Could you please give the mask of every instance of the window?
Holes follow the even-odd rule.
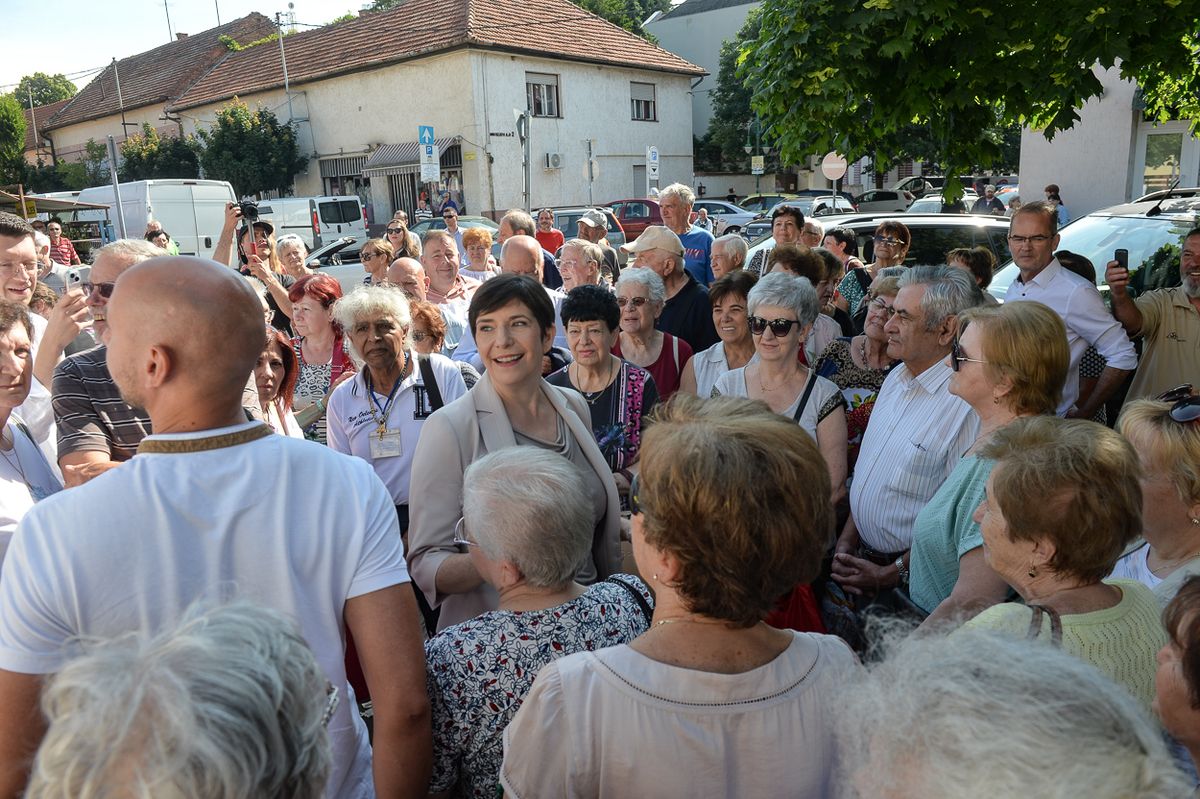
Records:
[[[656,121],[655,84],[631,82],[631,95],[632,119],[643,121]]]
[[[526,73],[527,107],[531,115],[537,117],[560,117],[559,90],[558,76],[553,74],[533,73]]]

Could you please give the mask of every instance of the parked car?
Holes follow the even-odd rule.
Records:
[[[553,209],[555,227],[563,232],[565,239],[569,240],[578,236],[578,221],[586,211],[591,210],[590,206],[578,206],[574,207]],[[611,208],[600,207],[597,209],[604,213],[608,227],[606,238],[610,245],[618,250],[627,241],[624,230]]]
[[[329,242],[311,251],[305,260],[305,265],[312,270],[332,277],[338,281],[345,296],[363,283],[366,273],[357,256],[362,245],[355,236],[345,236]]]
[[[493,232],[493,236],[499,230],[499,225],[491,219],[479,216],[460,216],[458,218],[458,227],[464,229],[475,227],[484,227]],[[420,238],[429,230],[446,229],[446,225],[443,219],[439,217],[423,220],[411,227],[410,231],[416,233]]]
[[[902,192],[892,189],[873,189],[865,192],[858,197],[856,203],[858,212],[905,212],[914,200]]]
[[[1128,249],[1128,261],[1131,274],[1130,291],[1135,295],[1154,289],[1177,286],[1180,282],[1179,261],[1183,240],[1189,231],[1200,225],[1200,195],[1191,197],[1171,198],[1163,201],[1156,215],[1148,215],[1161,198],[1118,205],[1096,211],[1078,219],[1061,229],[1058,250],[1065,249],[1087,257],[1095,266],[1097,286],[1108,301],[1108,288],[1104,279],[1106,264],[1113,259],[1114,249]],[[1011,283],[1020,272],[1014,262],[1008,261],[997,271],[989,288],[993,295],[1003,300]]]
[[[1001,263],[1010,258],[1007,242],[1008,220],[1004,218],[953,214],[857,214],[821,219],[828,226],[847,227],[855,232],[859,247],[860,258],[865,264],[873,261],[874,231],[883,220],[892,219],[903,223],[908,227],[912,240],[905,262],[905,266],[944,264],[946,252],[957,247],[985,246],[989,248]],[[772,246],[770,236],[766,235],[752,243],[750,253]]]
[[[618,220],[628,241],[634,240],[649,226],[663,224],[658,200],[647,198],[629,198],[607,203],[606,207],[610,208]]]
[[[1157,201],[1169,196],[1172,199],[1182,199],[1200,197],[1200,187],[1178,187],[1174,189],[1163,189],[1151,192],[1136,199],[1132,202],[1138,202]]]
[[[738,206],[746,210],[761,214],[769,214],[776,204],[786,201],[793,201],[801,199],[800,194],[789,193],[752,194],[739,202]]]
[[[298,235],[310,249],[322,247],[326,242],[354,235],[360,247],[368,238],[365,217],[360,199],[357,195],[346,196],[290,197],[258,201],[259,218],[273,223],[276,237],[288,234]]]
[[[693,207],[693,211],[698,213],[701,209],[707,210],[708,216],[712,223],[712,232],[714,236],[719,236],[732,233],[740,233],[743,228],[757,217],[757,213],[728,202],[719,200],[697,199]]]
[[[930,194],[912,201],[905,213],[918,214],[935,214],[940,213],[947,200],[940,194]],[[960,199],[964,206],[968,211],[979,196],[968,189]]]

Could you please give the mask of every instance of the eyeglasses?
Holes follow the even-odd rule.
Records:
[[[94,291],[98,291],[101,297],[106,299],[111,297],[115,287],[115,282],[103,282],[99,283],[85,282],[80,284],[86,296],[91,296]]]
[[[383,254],[379,252],[372,252],[368,253],[360,253],[360,261],[368,261],[372,260],[378,256]]]
[[[22,271],[29,275],[37,275],[40,270],[40,264],[35,260],[31,262],[0,264],[0,274],[6,277],[10,277]]]
[[[327,727],[331,720],[340,701],[337,687],[327,680],[326,687],[326,695],[327,699],[326,706],[322,715],[321,723],[322,727]]]
[[[869,307],[874,310],[883,315],[886,319],[890,319],[896,312],[892,306],[888,304],[886,300],[882,297],[875,297],[870,299],[869,303]]]
[[[757,316],[750,316],[748,320],[751,332],[755,335],[762,335],[768,327],[776,338],[781,338],[787,336],[793,325],[799,327],[801,323],[797,320],[781,319],[767,320]]]
[[[650,301],[645,297],[638,297],[628,298],[620,297],[616,300],[619,307],[624,308],[631,304],[635,308],[640,308]]]
[[[445,220],[454,219],[458,215],[454,214],[446,214],[441,217]]]
[[[989,361],[978,359],[974,359],[963,356],[960,344],[957,338],[951,342],[951,363],[952,369],[956,372],[960,370],[960,364],[963,362],[969,362],[985,364]]]
[[[418,342],[423,342],[427,339],[431,339],[433,338],[432,334],[426,332],[418,331],[413,331],[411,334],[413,341]]]
[[[639,515],[642,511],[639,503],[640,475],[635,473],[630,483],[629,500],[630,511],[632,515]]]
[[[404,228],[396,227],[394,228],[390,227],[385,230],[388,235],[398,235],[403,232],[404,232]]]
[[[1013,235],[1011,234],[1007,236],[1009,243],[1017,245],[1032,244],[1039,245],[1051,239],[1052,237],[1044,234],[1040,234],[1029,236]]]
[[[876,245],[882,244],[893,247],[903,246],[905,242],[897,238],[888,236],[874,235],[873,240]]]
[[[473,546],[480,546],[476,543],[466,538],[465,517],[460,517],[455,526],[453,536],[453,543],[457,546],[459,545],[468,547]]]
[[[1193,422],[1200,418],[1200,395],[1179,400],[1171,409],[1169,413],[1170,417],[1175,421],[1181,423],[1188,423]]]
[[[1160,394],[1156,397],[1156,401],[1174,403],[1191,396],[1193,392],[1193,385],[1189,383],[1185,383]]]

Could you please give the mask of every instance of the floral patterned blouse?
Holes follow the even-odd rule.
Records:
[[[618,585],[612,579],[591,585],[583,595],[560,605],[541,611],[491,611],[447,628],[426,643],[427,681],[432,711],[434,754],[431,794],[455,788],[452,796],[496,798],[503,753],[501,736],[528,693],[539,670],[548,663],[569,654],[596,650],[629,642],[648,629],[648,618],[632,594],[635,589],[651,608],[654,602],[645,583],[628,574],[615,577],[626,585]]]
[[[847,408],[846,412],[848,447],[848,466],[852,473],[872,409],[879,391],[891,367],[879,370],[860,367],[853,360],[850,349],[851,338],[842,337],[834,340],[826,348],[817,361],[816,370],[819,375],[833,381],[840,389]]]
[[[629,467],[636,462],[639,452],[644,419],[658,402],[659,398],[655,382],[648,371],[627,361],[623,361],[615,380],[598,393],[580,392],[588,404],[594,438],[610,468],[615,472]],[[569,365],[546,377],[547,382],[560,387],[578,390],[570,380]]]

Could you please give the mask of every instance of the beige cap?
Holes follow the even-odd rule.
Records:
[[[608,227],[607,220],[604,213],[596,209],[589,209],[580,217],[578,221],[591,227],[603,229],[607,231]]]
[[[664,226],[649,226],[644,231],[634,242],[621,245],[620,249],[624,252],[632,254],[654,249],[661,249],[682,256],[684,252],[683,246],[678,236],[673,232]]]

